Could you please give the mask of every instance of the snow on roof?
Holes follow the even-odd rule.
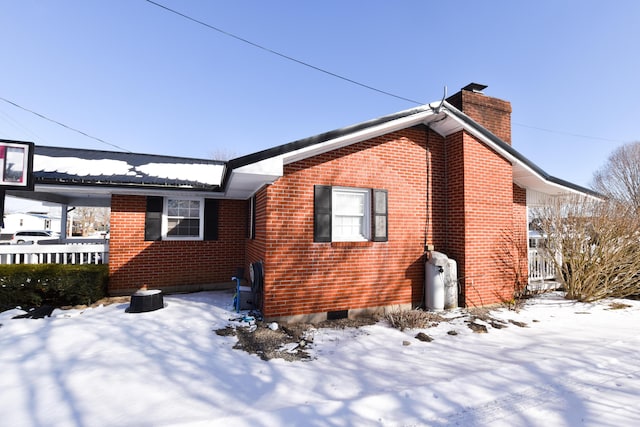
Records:
[[[190,181],[199,182],[211,185],[221,185],[223,165],[195,164],[180,164],[176,163],[169,165],[161,163],[148,163],[137,167],[136,169],[146,174],[163,178],[172,179],[185,179]]]
[[[210,160],[139,154],[37,146],[34,158],[34,173],[38,181],[47,183],[51,182],[86,183],[103,183],[129,185],[142,185],[202,188],[220,187],[225,166],[224,162]]]
[[[74,157],[50,157],[35,154],[34,159],[34,171],[53,172],[65,173],[70,175],[85,176],[108,175],[135,175],[135,173],[127,162],[123,161],[103,159],[99,160],[91,160]]]

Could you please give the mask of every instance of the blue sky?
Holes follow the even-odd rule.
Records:
[[[513,146],[550,174],[586,186],[616,146],[640,139],[639,73],[640,2],[630,1],[451,1],[443,2],[410,0],[396,1],[250,1],[156,0],[166,6],[255,43],[367,85],[423,103],[439,100],[446,85],[450,96],[471,81],[489,85],[484,93],[512,102]],[[0,97],[107,141],[108,145],[72,132],[0,100],[0,138],[33,141],[37,144],[110,150],[120,147],[128,151],[204,158],[242,155],[416,106],[411,102],[383,95],[278,57],[180,17],[143,0],[62,0],[56,1],[0,0]]]

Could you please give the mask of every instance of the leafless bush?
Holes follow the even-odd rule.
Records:
[[[491,256],[492,260],[506,278],[507,285],[494,291],[497,298],[510,309],[516,309],[527,295],[527,285],[528,281],[527,272],[528,257],[526,236],[519,236],[511,230],[501,232],[500,237],[495,243],[494,249]]]
[[[398,310],[400,309],[386,313],[383,318],[393,327],[402,331],[406,329],[422,329],[431,327],[436,325],[444,319],[436,313],[419,310]]]
[[[593,182],[593,188],[600,193],[605,195],[610,199],[616,200],[621,203],[630,206],[635,210],[636,214],[640,214],[640,141],[636,141],[619,147],[613,152],[606,162],[599,170],[594,173]]]
[[[584,197],[563,198],[536,212],[542,232],[545,236],[545,243],[542,249],[547,257],[554,262],[558,276],[565,289],[567,298],[587,302],[609,297],[625,297],[640,293],[640,223],[634,207],[611,200],[606,201]]]

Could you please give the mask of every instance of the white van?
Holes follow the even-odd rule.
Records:
[[[12,244],[31,244],[36,243],[41,240],[45,240],[60,239],[60,233],[49,230],[21,230],[14,233],[10,242]]]

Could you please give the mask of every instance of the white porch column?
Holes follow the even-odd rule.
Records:
[[[61,206],[61,212],[60,231],[61,241],[65,242],[66,241],[68,236],[67,231],[68,205],[64,204],[62,205]]]

